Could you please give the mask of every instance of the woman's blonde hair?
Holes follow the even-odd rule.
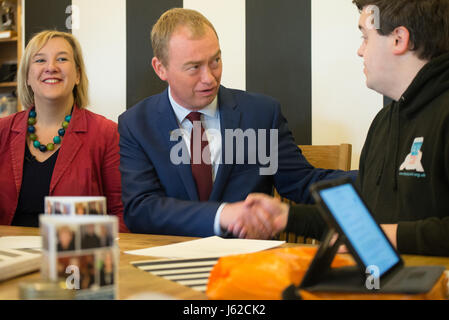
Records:
[[[50,39],[59,37],[64,39],[69,43],[72,48],[76,68],[79,73],[80,79],[79,84],[74,87],[73,92],[75,104],[80,108],[85,108],[88,104],[88,79],[85,70],[85,66],[82,54],[81,46],[75,37],[69,33],[51,30],[45,30],[35,35],[28,43],[21,59],[18,74],[18,94],[20,102],[26,108],[31,108],[34,104],[34,93],[31,88],[27,83],[30,64],[35,54],[39,52],[47,43]]]

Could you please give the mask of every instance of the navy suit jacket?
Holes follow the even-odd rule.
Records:
[[[220,163],[209,202],[199,202],[195,184],[189,164],[173,164],[170,158],[171,149],[183,141],[181,136],[178,141],[170,141],[171,132],[179,128],[175,115],[168,98],[168,89],[160,94],[149,97],[125,112],[119,118],[120,148],[120,168],[122,179],[122,197],[124,205],[124,220],[130,230],[137,233],[163,234],[204,237],[214,235],[214,221],[217,209],[224,202],[232,203],[243,200],[252,192],[271,194],[274,186],[282,196],[299,203],[312,203],[308,188],[314,181],[336,178],[349,173],[339,171],[316,169],[308,163],[297,146],[282,114],[279,103],[271,97],[226,88],[221,85],[218,96],[218,103],[222,136],[222,163],[226,160],[225,129],[240,129],[244,131],[248,129],[265,129],[267,133],[264,141],[258,141],[257,145],[265,145],[265,155],[269,155],[270,129],[278,129],[278,171],[272,175],[261,175],[259,169],[264,166],[257,160],[255,164],[248,160],[254,159],[246,145],[244,153],[244,164],[238,164],[235,143],[233,149],[233,164]]]

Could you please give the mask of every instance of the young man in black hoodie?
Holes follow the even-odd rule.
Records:
[[[449,0],[353,0],[361,13],[359,27],[363,35],[363,42],[357,54],[364,59],[364,70],[368,87],[394,100],[391,104],[380,111],[371,125],[360,159],[360,168],[357,184],[364,199],[390,240],[401,253],[449,256]],[[248,196],[247,203],[257,204],[272,212],[277,226],[277,231],[284,230],[320,239],[326,227],[315,206],[300,205],[289,207],[272,198],[260,194]],[[231,226],[230,231],[238,232],[245,226],[250,236],[252,228],[243,222]]]

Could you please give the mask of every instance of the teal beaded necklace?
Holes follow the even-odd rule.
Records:
[[[62,138],[65,134],[66,130],[67,129],[71,119],[71,115],[67,115],[64,120],[62,124],[62,128],[58,130],[58,136],[53,137],[53,143],[49,143],[46,145],[41,144],[38,140],[36,133],[35,135],[36,130],[34,126],[36,123],[36,118],[37,114],[34,108],[29,112],[28,123],[28,130],[30,140],[33,141],[33,146],[42,152],[51,151],[55,150],[55,144],[61,144]]]

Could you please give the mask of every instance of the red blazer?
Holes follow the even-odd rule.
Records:
[[[119,217],[119,226],[120,232],[128,232],[123,220],[123,207],[121,199],[121,184],[119,168],[119,137],[116,123],[101,116],[84,109],[80,109],[75,107],[72,114],[72,119],[66,133],[63,138],[51,180],[49,194],[51,196],[106,196],[108,213]],[[16,210],[21,186],[24,160],[27,129],[28,110],[0,119],[0,225],[10,225]]]

